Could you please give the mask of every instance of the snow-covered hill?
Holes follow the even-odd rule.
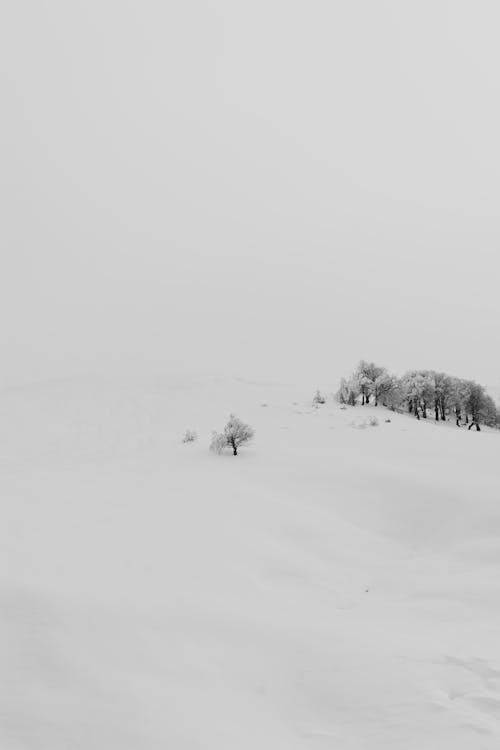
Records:
[[[306,401],[313,395],[287,385],[209,380],[194,382],[135,384],[59,382],[4,392],[0,395],[0,492],[3,523],[0,532],[1,748],[81,750],[231,750],[328,748],[346,750],[494,750],[500,743],[500,551],[499,432],[451,429],[373,408],[340,409],[332,400],[317,410]],[[256,442],[237,457],[212,455],[207,449],[211,430],[221,429],[231,410],[256,428]],[[186,427],[199,432],[197,443],[181,444]],[[378,416],[379,426],[363,426],[371,415]]]

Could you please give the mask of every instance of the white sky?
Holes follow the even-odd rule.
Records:
[[[398,371],[417,366],[440,368],[489,383],[500,383],[499,324],[500,88],[500,4],[495,0],[255,0],[251,2],[183,0],[2,0],[0,11],[2,270],[0,277],[1,384],[88,373],[156,371],[216,372],[327,384],[364,356]]]

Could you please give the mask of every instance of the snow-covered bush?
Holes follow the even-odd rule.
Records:
[[[237,455],[239,446],[249,443],[254,435],[254,431],[252,427],[244,423],[238,418],[235,415],[231,414],[222,434],[213,432],[210,449],[219,455],[227,448],[232,448],[234,457]]]
[[[351,426],[356,429],[365,429],[371,426],[377,426],[380,424],[376,416],[372,416],[367,418],[360,418],[356,419],[351,422]]]
[[[225,435],[213,431],[210,446],[210,450],[220,455],[224,450],[227,446],[227,441]]]
[[[321,393],[318,388],[313,398],[313,404],[315,405],[324,404],[326,403],[326,399]]]
[[[340,385],[335,397],[341,405],[348,405],[352,406],[356,405],[359,394],[359,386],[356,380],[352,377],[346,381],[345,377],[341,379]]]
[[[182,439],[183,444],[184,443],[188,443],[195,442],[197,439],[197,433],[193,430],[191,430],[187,429]]]
[[[352,428],[359,429],[364,429],[367,427],[367,423],[366,419],[361,419],[359,418],[354,420],[350,423]]]

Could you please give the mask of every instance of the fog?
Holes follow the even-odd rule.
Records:
[[[34,0],[23,2],[4,0],[0,14],[2,117],[0,328],[2,352],[1,385],[91,374],[208,373],[329,384],[364,356],[399,372],[410,367],[434,367],[492,384],[500,382],[498,277],[500,153],[499,5],[492,1],[346,1],[160,2]]]

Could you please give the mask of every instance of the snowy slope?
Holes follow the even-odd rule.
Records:
[[[52,750],[202,749],[227,750],[318,748],[386,750],[490,750],[500,744],[500,573],[499,433],[446,429],[374,408],[342,410],[332,401],[315,411],[306,400],[312,395],[286,385],[209,380],[194,382],[135,384],[61,382],[5,391],[0,396],[0,492],[3,522],[0,531],[1,747]],[[212,455],[207,449],[211,429],[221,429],[230,410],[256,427],[256,443],[236,457]],[[179,441],[186,427],[198,430],[199,442],[185,446]],[[371,413],[379,416],[379,427],[359,427]]]

